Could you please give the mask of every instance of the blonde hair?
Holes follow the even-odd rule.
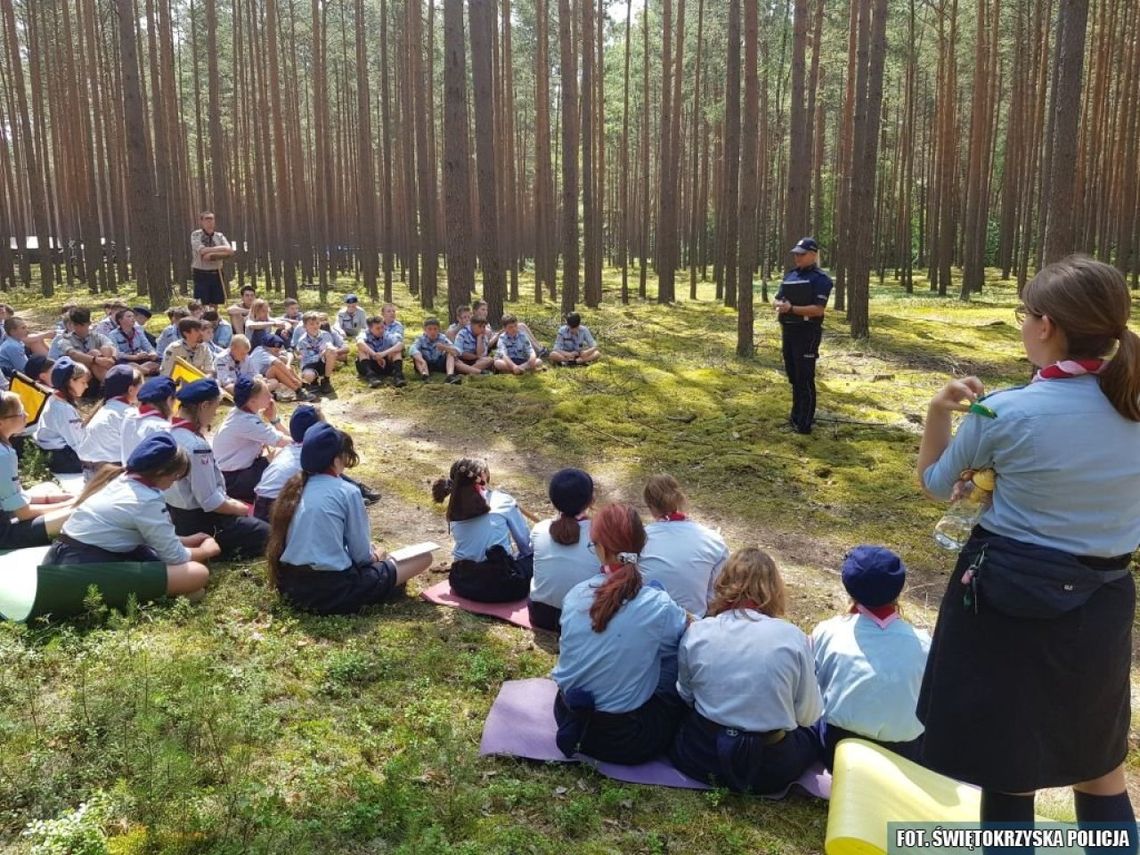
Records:
[[[244,347],[247,352],[248,352],[252,349],[250,340],[243,334],[235,334],[232,338],[230,344],[231,349],[236,345]]]
[[[768,617],[782,617],[786,612],[786,587],[777,566],[771,556],[759,548],[750,547],[733,553],[715,583],[713,599],[708,608],[708,616],[714,616],[732,609],[743,609],[745,601]]]
[[[250,305],[250,315],[254,321],[264,321],[269,319],[269,304],[264,298],[258,298]],[[264,310],[264,317],[258,317],[260,310]]]
[[[662,516],[683,511],[688,506],[688,500],[679,483],[674,477],[666,473],[650,476],[647,481],[643,493],[644,501],[655,516]]]

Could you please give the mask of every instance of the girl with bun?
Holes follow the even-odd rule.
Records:
[[[594,484],[589,474],[579,469],[568,468],[556,472],[551,479],[548,492],[551,503],[559,513],[555,518],[539,522],[531,532],[534,555],[533,563],[534,571],[528,603],[528,611],[532,626],[559,633],[562,601],[571,588],[596,574],[598,562],[590,544],[590,526],[589,511],[594,499]]]
[[[452,564],[449,575],[451,590],[461,597],[480,602],[510,602],[524,599],[528,594],[533,573],[533,549],[528,525],[514,498],[504,491],[491,489],[489,469],[484,461],[464,458],[453,463],[448,479],[438,479],[432,486],[433,498],[438,504],[449,498],[446,516],[454,543]],[[518,551],[512,553],[512,539]]]

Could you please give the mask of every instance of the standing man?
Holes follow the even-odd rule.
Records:
[[[235,251],[222,233],[215,230],[215,216],[212,212],[206,211],[200,215],[200,228],[191,234],[192,258],[192,270],[194,286],[194,298],[205,306],[215,309],[226,302],[225,282],[223,268],[224,260],[233,256]]]
[[[789,423],[798,434],[810,434],[816,407],[815,373],[825,310],[833,285],[831,278],[818,265],[818,244],[814,238],[804,237],[791,248],[795,266],[786,273],[775,298],[774,307],[782,329],[782,348],[787,378],[792,387],[793,400]]]

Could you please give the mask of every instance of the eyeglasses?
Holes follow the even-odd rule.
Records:
[[[596,556],[597,553],[595,541],[590,540],[587,545],[587,548],[590,554]]]
[[[1022,326],[1027,317],[1041,318],[1043,316],[1034,312],[1024,304],[1019,304],[1014,310],[1014,315],[1015,321],[1018,326]]]

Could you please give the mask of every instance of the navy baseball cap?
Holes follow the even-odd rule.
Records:
[[[71,380],[75,373],[76,369],[76,364],[71,358],[64,356],[56,362],[52,370],[51,379],[52,386],[57,390],[63,390]]]
[[[295,442],[303,442],[305,434],[309,428],[321,421],[321,417],[316,408],[310,405],[301,404],[294,411],[289,421],[290,434]]]
[[[812,237],[806,237],[799,240],[791,250],[791,254],[804,254],[810,252],[819,252],[819,246],[816,240]]]
[[[242,409],[252,396],[254,386],[253,379],[248,377],[242,376],[235,382],[233,397],[235,406]]]
[[[263,346],[269,348],[280,348],[285,346],[285,340],[279,336],[274,334],[266,337],[263,341]]]
[[[116,365],[108,371],[103,381],[103,399],[106,401],[126,394],[134,381],[135,377],[135,369],[126,365]]]
[[[861,545],[851,550],[845,558],[842,567],[842,581],[849,595],[858,603],[869,608],[873,608],[893,603],[901,592],[905,583],[906,569],[898,555],[884,547]]]
[[[195,404],[220,398],[221,393],[220,388],[214,379],[205,378],[186,383],[180,387],[176,395],[178,401],[188,404]]]

